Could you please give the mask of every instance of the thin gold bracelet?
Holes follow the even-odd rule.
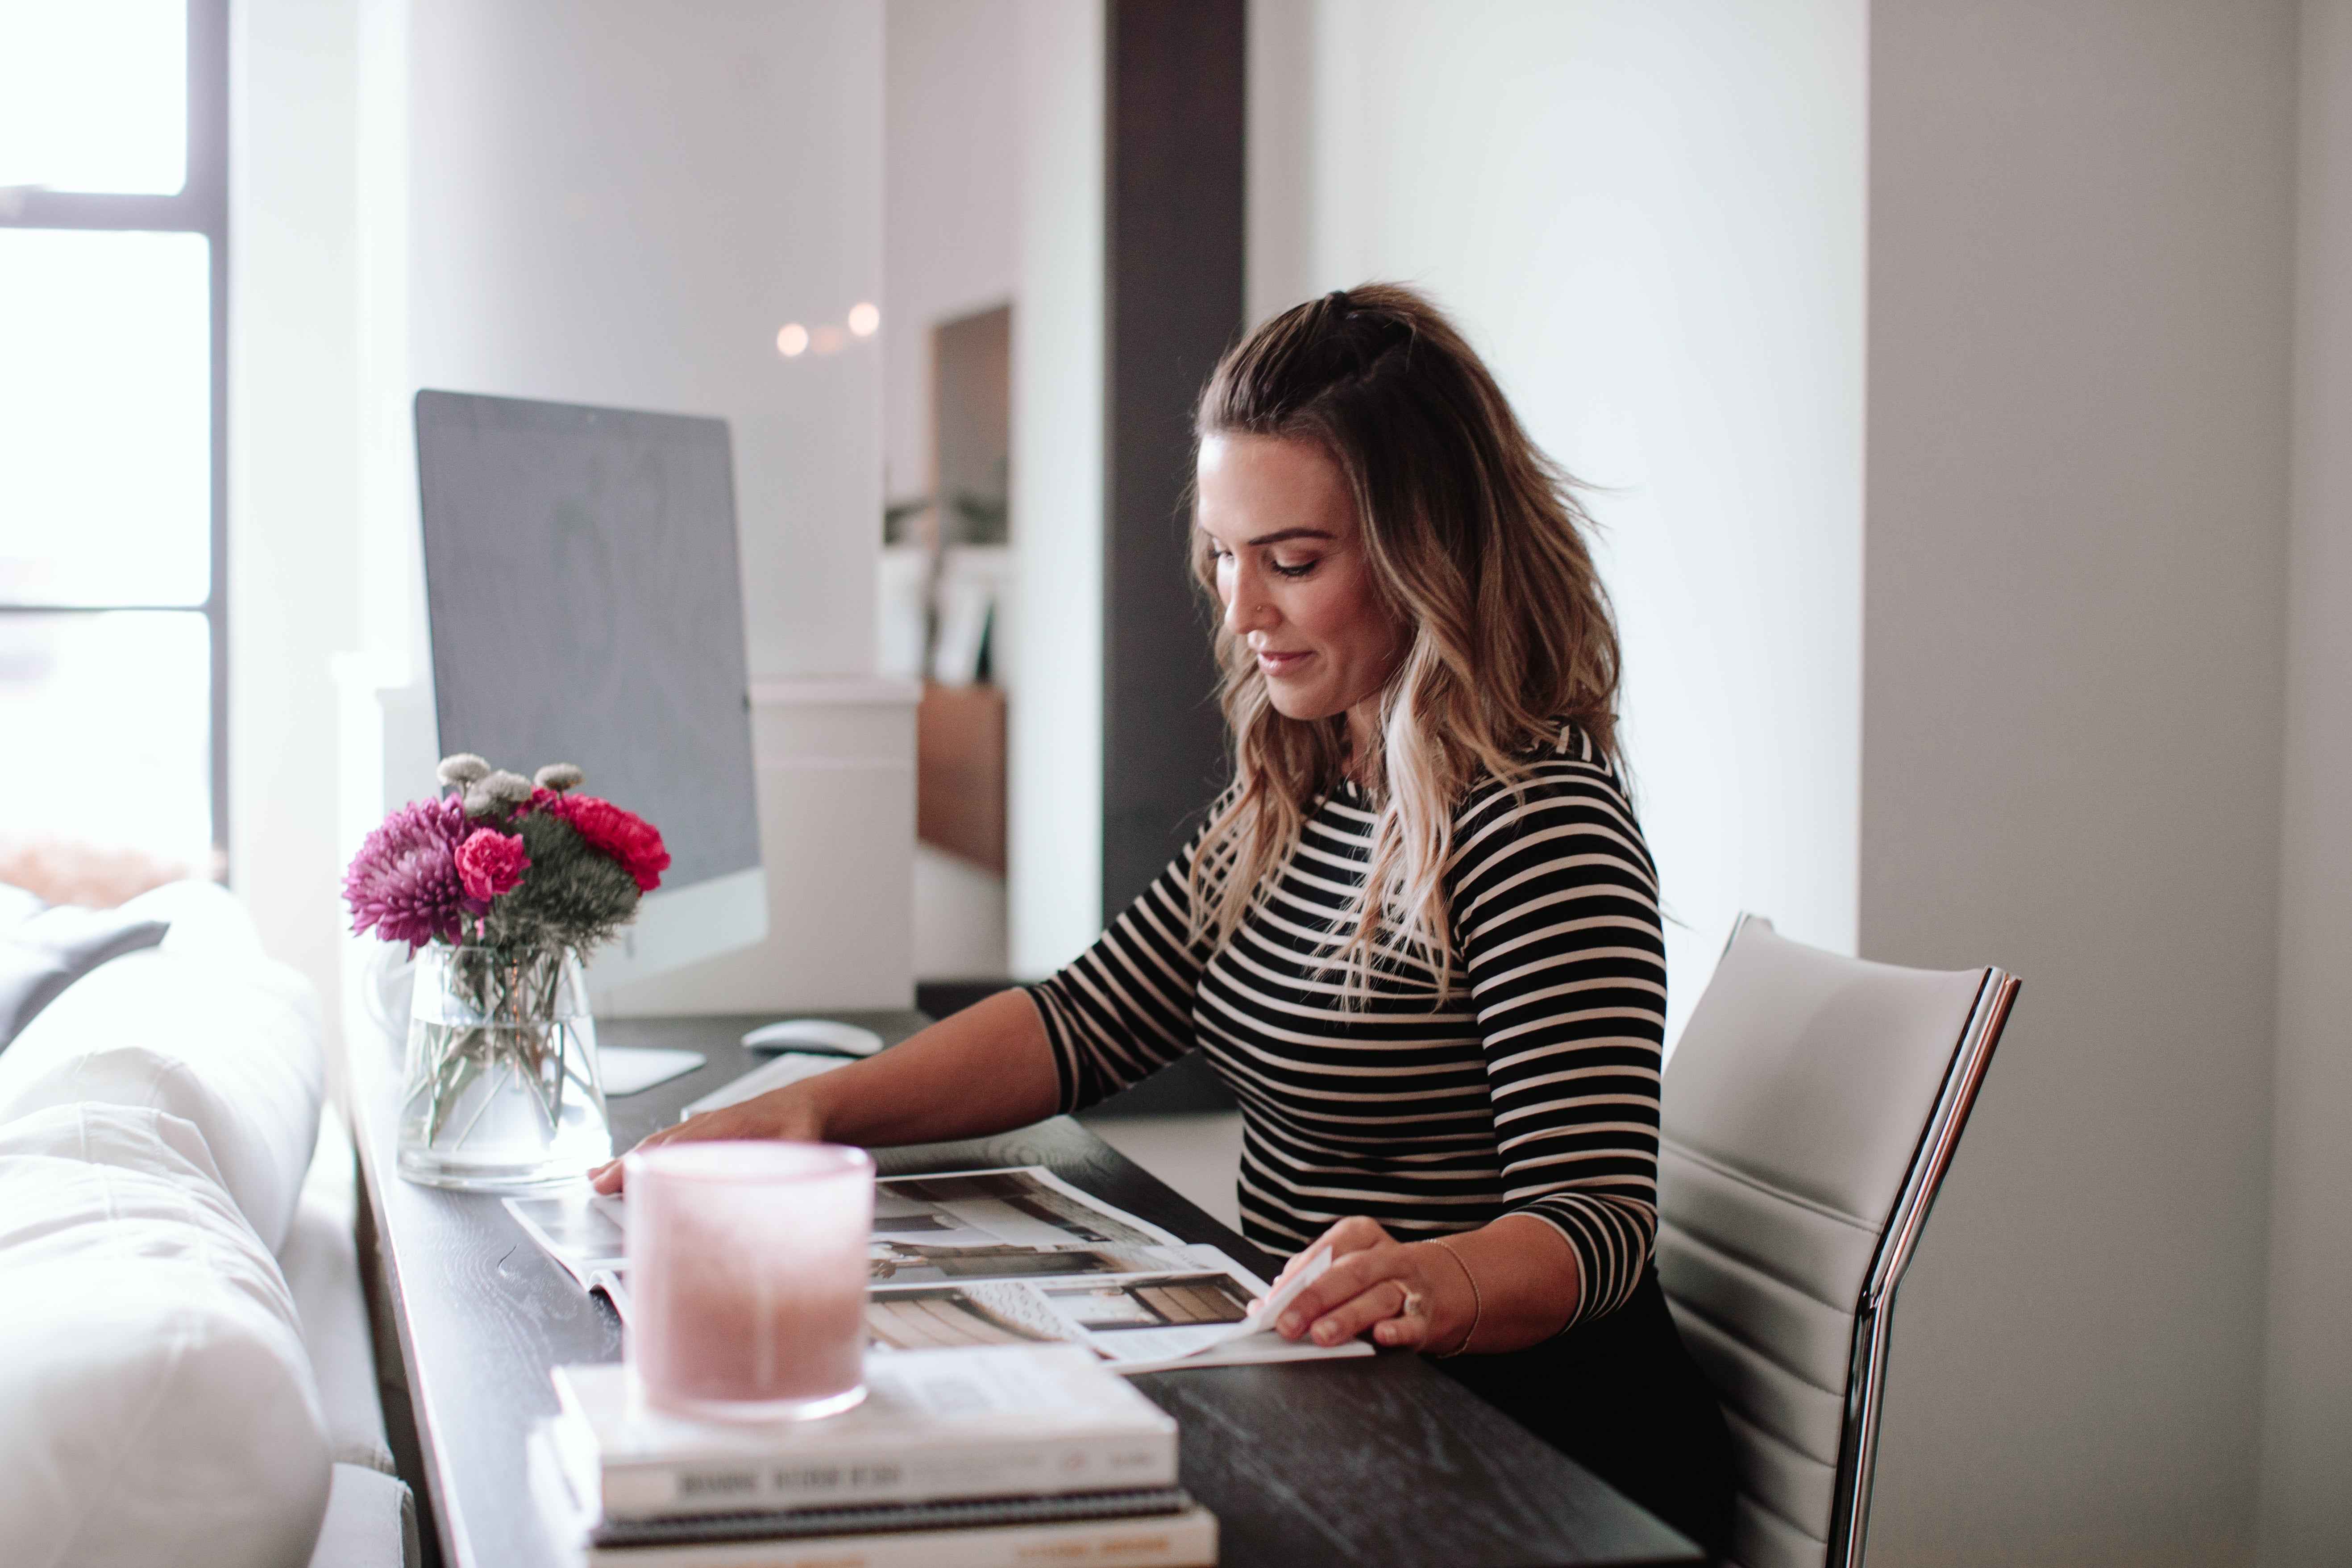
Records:
[[[1451,1359],[1466,1352],[1483,1318],[1483,1298],[1474,1275],[1459,1254],[1444,1237],[1430,1237],[1433,1243],[1443,1247],[1462,1269],[1474,1293],[1474,1320],[1460,1342],[1453,1350],[1435,1353],[1434,1359]]]

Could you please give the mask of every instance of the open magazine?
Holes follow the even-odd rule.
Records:
[[[1268,1301],[1268,1285],[1216,1247],[1194,1245],[1077,1189],[1041,1165],[879,1178],[869,1257],[868,1328],[873,1348],[883,1351],[1024,1342],[1084,1344],[1118,1372],[1367,1355],[1372,1347],[1360,1341],[1331,1348],[1285,1341],[1265,1327],[1328,1260],[1318,1259]],[[506,1200],[506,1206],[541,1246],[583,1284],[606,1293],[626,1319],[625,1201],[594,1194],[584,1184],[557,1194]]]

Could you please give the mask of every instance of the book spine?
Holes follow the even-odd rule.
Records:
[[[586,1568],[1213,1568],[1218,1558],[1218,1525],[1214,1515],[1197,1508],[1181,1514],[1155,1519],[952,1530],[768,1542],[741,1542],[667,1547],[591,1548],[586,1554]]]
[[[937,1448],[843,1452],[768,1458],[735,1458],[604,1465],[601,1500],[606,1518],[617,1520],[1000,1497],[1060,1495],[1088,1491],[1173,1487],[1179,1475],[1176,1435],[1154,1432],[1111,1439],[1100,1436]]]

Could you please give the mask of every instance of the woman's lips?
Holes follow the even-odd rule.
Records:
[[[1255,656],[1261,670],[1269,677],[1283,676],[1293,672],[1312,654],[1307,650],[1278,651],[1257,649]]]

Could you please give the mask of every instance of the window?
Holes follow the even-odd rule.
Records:
[[[55,836],[214,869],[226,857],[225,537],[227,0],[0,0],[0,837]]]

